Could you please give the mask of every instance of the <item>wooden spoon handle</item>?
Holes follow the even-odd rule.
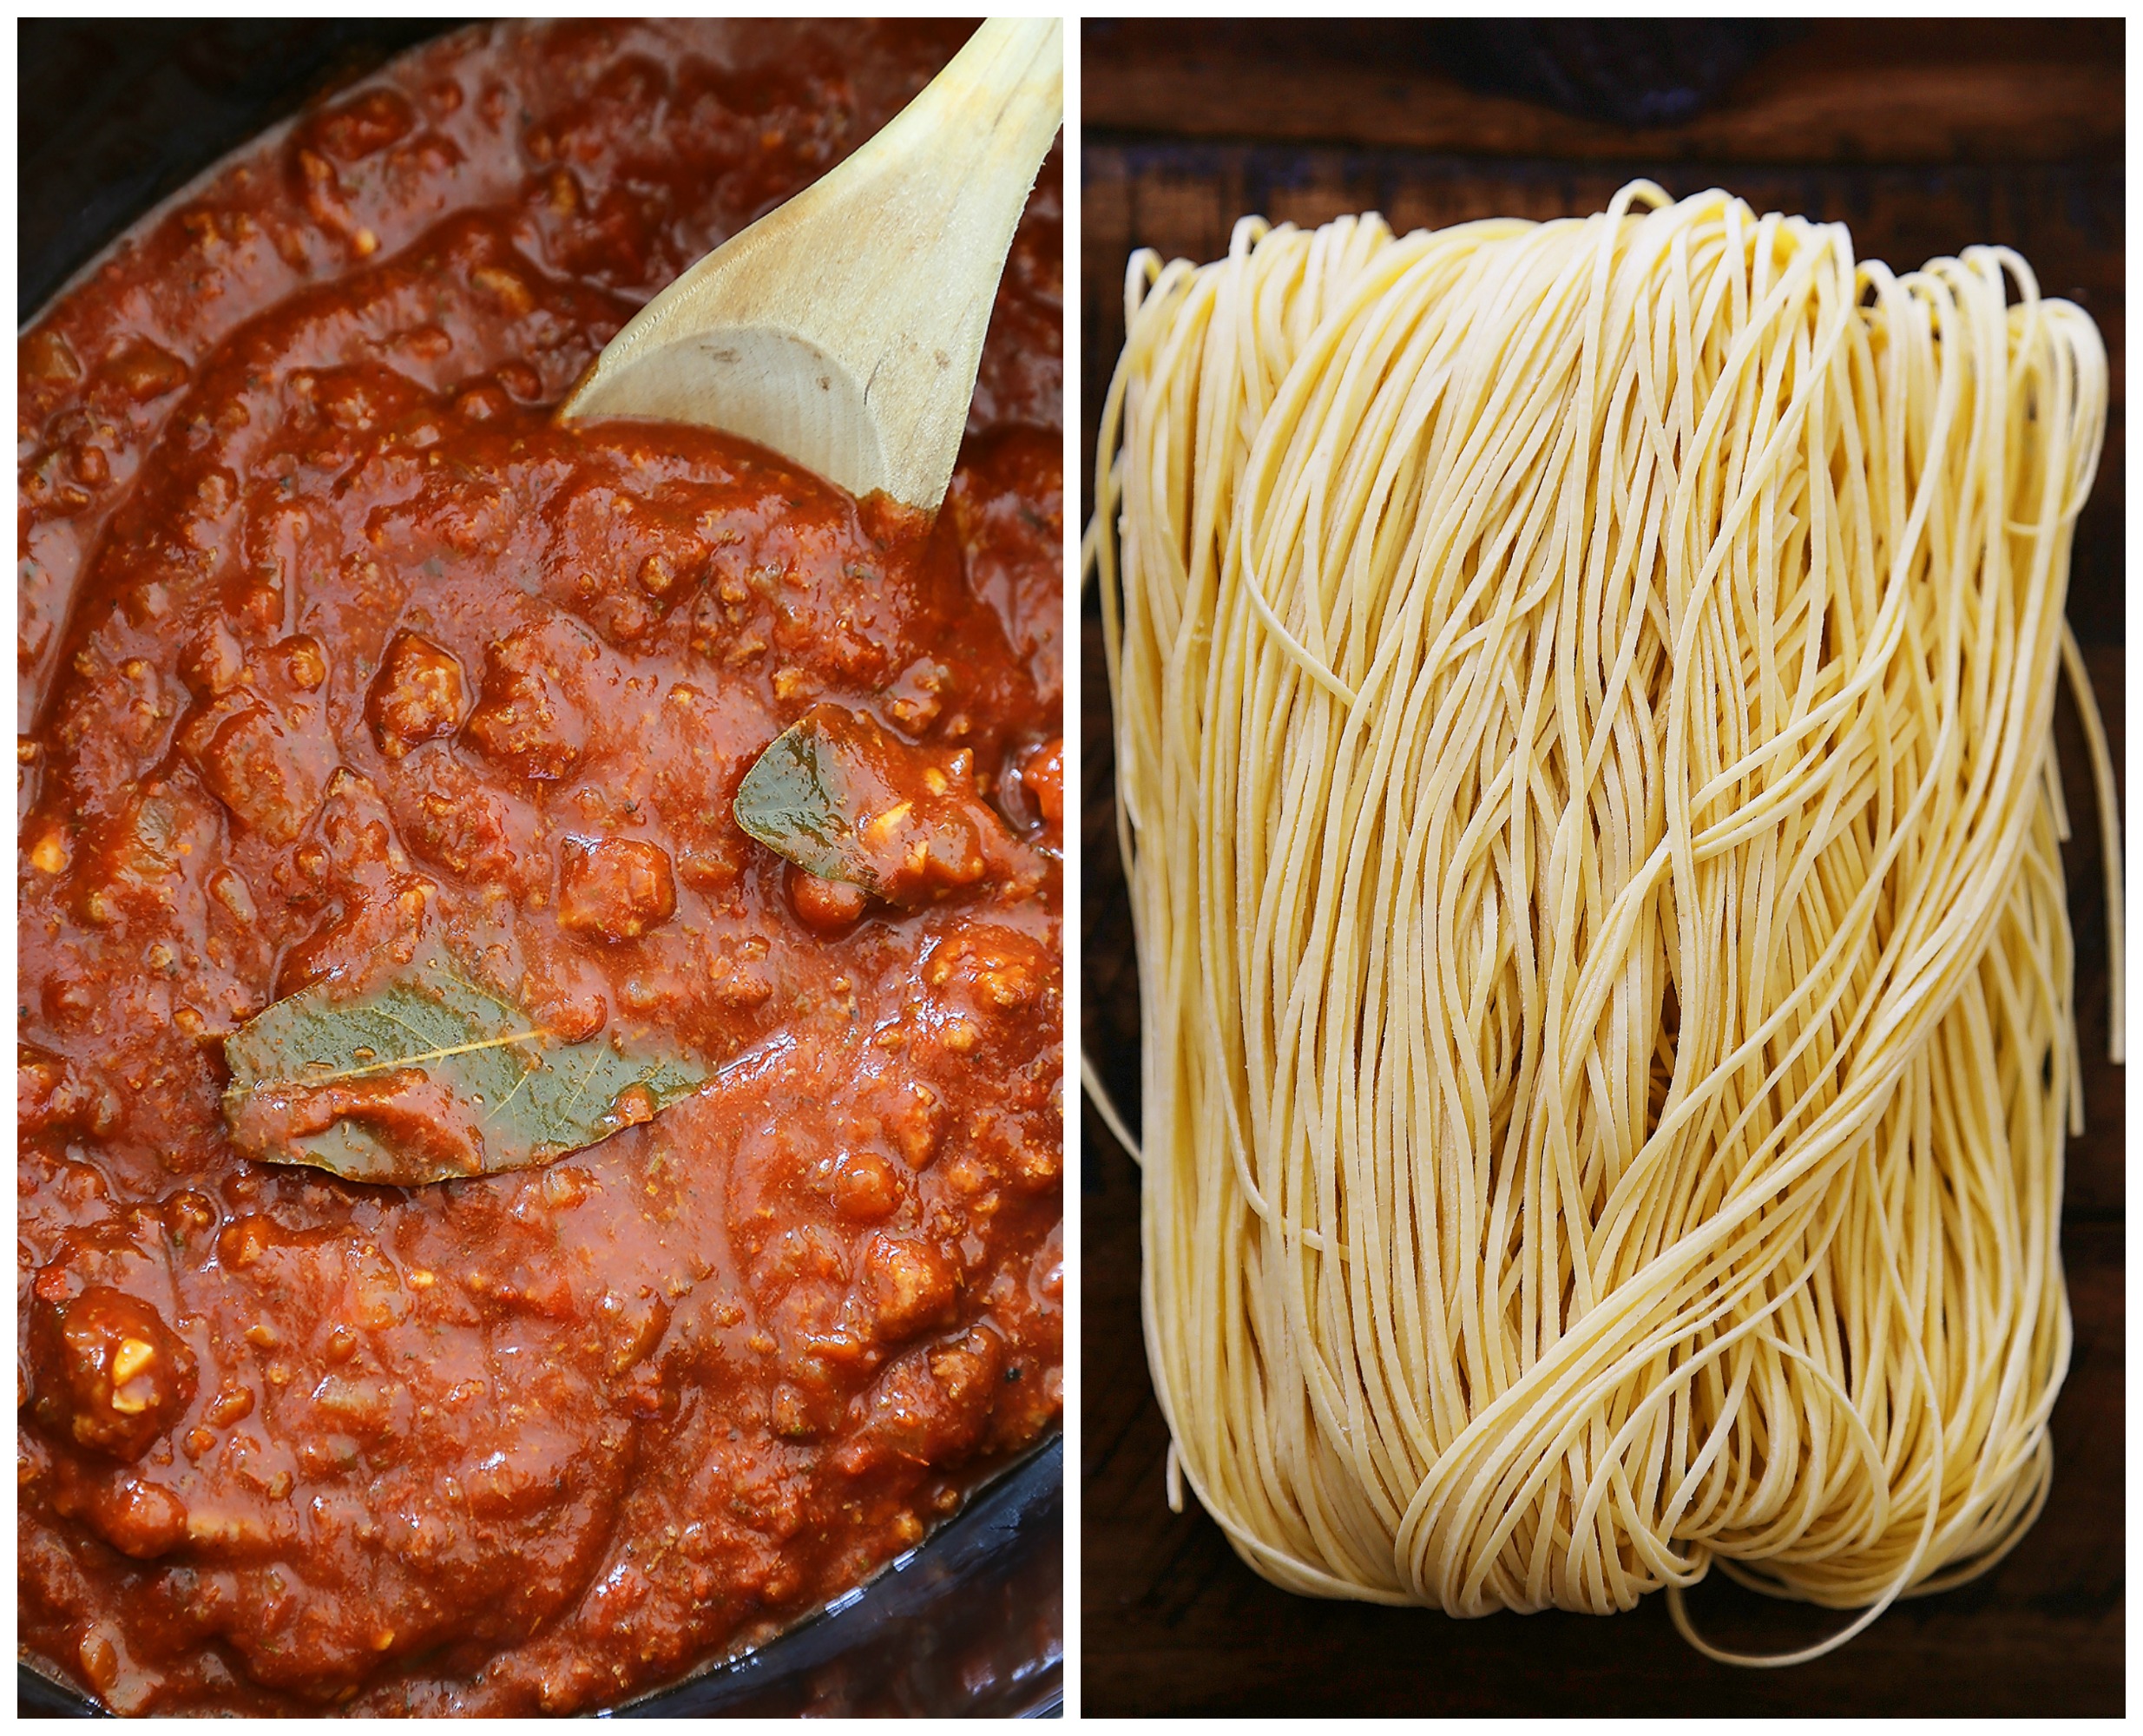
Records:
[[[987,21],[921,95],[838,168],[697,263],[620,331],[560,411],[561,418],[624,414],[692,422],[740,433],[801,462],[859,495],[878,490],[927,511],[939,505],[956,457],[996,287],[1021,212],[1062,117],[1062,22],[998,18]]]

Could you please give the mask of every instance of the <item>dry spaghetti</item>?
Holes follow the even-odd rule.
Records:
[[[2065,1124],[2081,1111],[2051,727],[2073,521],[2089,491],[2107,414],[2107,359],[2095,327],[2006,250],[1978,247],[1904,276],[1854,258],[1846,230],[1635,184],[1588,220],[1478,222],[1397,239],[1373,216],[1304,232],[1246,219],[1220,263],[1132,261],[1126,345],[1105,411],[1089,556],[1101,573],[1115,708],[1120,825],[1139,941],[1143,1016],[1144,1301],[1149,1359],[1181,1473],[1250,1564],[1289,1589],[1448,1610],[1627,1609],[1647,1590],[1686,1588],[1712,1566],[1778,1594],[1865,1613],[1808,1657],[1850,1636],[1894,1599],[1983,1571],[2030,1526],[2049,1487],[2048,1417],[2070,1351],[2057,1233]],[[2070,643],[2105,792],[2112,776]]]

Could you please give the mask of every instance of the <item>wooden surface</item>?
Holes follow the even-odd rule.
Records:
[[[1468,154],[1588,159],[1804,163],[1820,159],[1900,163],[2055,161],[2122,148],[2124,81],[2116,26],[2075,20],[2038,23],[1891,21],[1821,23],[1752,67],[1725,101],[1675,126],[1623,128],[1496,94],[1470,90],[1416,45],[1419,29],[1402,23],[1280,25],[1220,20],[1191,31],[1170,23],[1130,21],[1088,30],[1083,118],[1090,137],[1102,131],[1298,141],[1331,141]]]
[[[1819,26],[1745,77],[1709,115],[1640,150],[1599,148],[1599,128],[1502,98],[1480,98],[1364,47],[1355,31],[1142,25],[1089,29],[1082,73],[1087,113],[1082,285],[1087,444],[1121,339],[1122,266],[1134,245],[1204,260],[1223,252],[1234,217],[1252,210],[1302,222],[1377,207],[1401,229],[1496,214],[1542,216],[1594,211],[1630,174],[1647,173],[1678,194],[1719,183],[1767,207],[1848,220],[1861,253],[1903,267],[1975,241],[2007,241],[2032,261],[2045,288],[2085,305],[2106,335],[2113,367],[2111,426],[2095,493],[2079,528],[2068,613],[2086,650],[2118,764],[2125,764],[2123,529],[2124,188],[2118,25]],[[2056,721],[2074,838],[2065,852],[2078,957],[2088,1131],[2070,1144],[2062,1240],[2077,1335],[2073,1365],[2054,1417],[2056,1473],[2047,1510],[2012,1556],[1970,1586],[1898,1607],[1839,1654],[1794,1670],[1745,1672],[1712,1664],[1682,1644],[1660,1597],[1614,1619],[1555,1614],[1458,1622],[1433,1613],[1295,1599],[1256,1577],[1200,1512],[1168,1513],[1163,1480],[1167,1435],[1150,1391],[1138,1313],[1138,1175],[1089,1108],[1083,1115],[1083,1707],[1089,1713],[2118,1714],[2124,1706],[2124,1086],[2106,1059],[2107,977],[2098,818],[2078,726],[2065,697]],[[1084,613],[1084,1044],[1136,1126],[1137,983],[1113,830],[1110,738],[1097,608]],[[1835,1629],[1838,1617],[1741,1592],[1715,1575],[1690,1604],[1708,1634],[1748,1649],[1785,1651]],[[1291,118],[1289,69],[1305,69],[1314,111]],[[1803,119],[1783,132],[1784,90]],[[2051,123],[2041,95],[2066,91]]]

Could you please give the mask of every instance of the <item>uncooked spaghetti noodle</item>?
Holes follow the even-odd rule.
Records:
[[[1182,1474],[1251,1565],[1291,1590],[1448,1610],[1627,1609],[1649,1589],[1681,1590],[1709,1571],[1862,1615],[1811,1655],[1853,1634],[1891,1601],[1983,1571],[2030,1526],[2049,1488],[2048,1418],[2071,1350],[2057,1235],[2066,1124],[2081,1115],[2052,726],[2073,523],[2090,489],[2107,414],[2107,359],[2095,327],[2002,248],[1975,248],[1904,276],[1854,257],[1846,230],[1635,184],[1588,220],[1479,222],[1397,239],[1373,216],[1303,232],[1246,219],[1220,263],[1132,261],[1125,348],[1104,416],[1094,529],[1114,691],[1119,806],[1143,990],[1144,1303],[1150,1363]]]

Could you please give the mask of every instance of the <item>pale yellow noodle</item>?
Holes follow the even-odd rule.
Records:
[[[2047,1422],[2071,1348],[2057,1233],[2066,1123],[2080,1108],[2051,729],[2072,526],[2092,484],[2107,401],[2098,332],[2004,250],[1978,247],[1904,276],[1854,259],[1846,230],[1635,184],[1587,220],[1477,223],[1397,239],[1372,215],[1304,232],[1245,219],[1222,262],[1131,262],[1126,345],[1105,411],[1088,556],[1100,573],[1114,705],[1120,828],[1138,936],[1143,1015],[1144,1300],[1149,1358],[1181,1474],[1252,1567],[1292,1590],[1448,1610],[1627,1609],[1648,1590],[1687,1588],[1714,1564],[1777,1594],[1866,1613],[1983,1570],[2036,1516],[2051,1470]],[[2107,802],[2112,780],[2094,709],[2087,726]]]

